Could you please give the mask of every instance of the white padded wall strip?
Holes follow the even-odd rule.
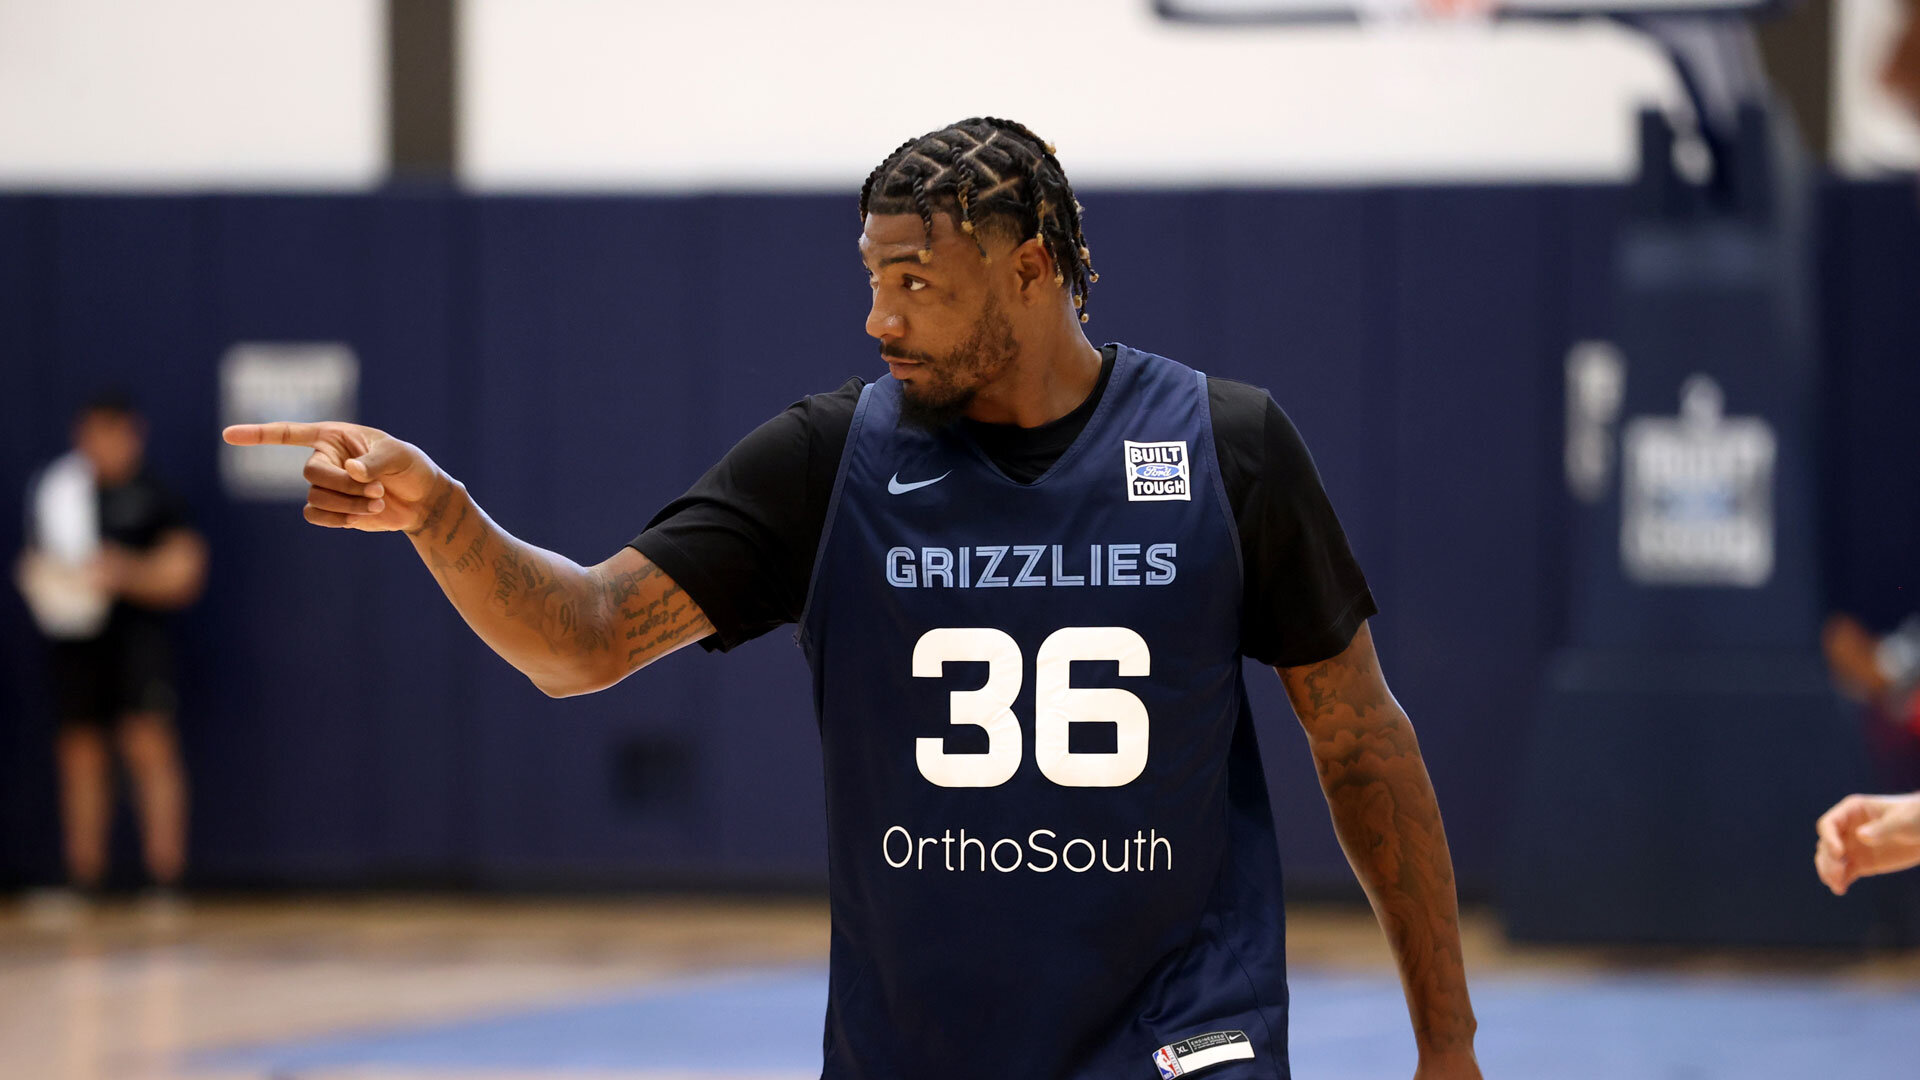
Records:
[[[384,0],[0,0],[0,187],[124,188],[239,187],[359,187],[378,182],[386,170]]]

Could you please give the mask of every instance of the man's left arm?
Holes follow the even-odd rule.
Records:
[[[1324,662],[1277,669],[1306,734],[1338,838],[1368,897],[1397,961],[1421,1059],[1416,1080],[1476,1080],[1481,1076],[1472,1050],[1476,1026],[1464,975],[1453,870],[1434,791],[1409,720],[1384,682],[1368,627],[1363,623],[1344,652]]]

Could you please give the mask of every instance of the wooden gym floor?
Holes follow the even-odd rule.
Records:
[[[828,923],[822,902],[675,898],[561,902],[430,898],[198,901],[180,912],[107,904],[73,918],[51,919],[0,899],[0,1077],[30,1080],[517,1080],[538,1075],[575,1080],[785,1080],[816,1075]],[[1488,917],[1469,914],[1464,941],[1480,1014],[1486,1075],[1576,1077],[1783,1078],[1824,1059],[1828,1076],[1911,1076],[1920,1035],[1920,957],[1698,954],[1519,948],[1504,943]],[[1294,1067],[1301,1080],[1410,1076],[1411,1042],[1388,955],[1370,915],[1343,908],[1296,908],[1290,915]],[[721,1033],[704,1055],[697,1045],[708,1027]]]

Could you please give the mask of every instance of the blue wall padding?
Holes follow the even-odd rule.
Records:
[[[214,548],[211,592],[181,620],[186,696],[180,722],[195,781],[195,874],[205,883],[479,882],[498,886],[822,881],[825,869],[821,781],[803,662],[783,632],[721,657],[690,650],[600,696],[551,703],[470,635],[403,541],[311,529],[293,505],[229,502],[217,484],[217,360],[234,341],[345,340],[362,361],[361,418],[423,445],[520,536],[590,563],[606,557],[748,429],[803,394],[878,373],[853,246],[858,227],[848,196],[518,197],[399,192],[366,196],[0,197],[0,489],[16,500],[32,469],[62,449],[72,405],[104,383],[131,387],[151,414],[156,467],[187,495]],[[1303,430],[1380,599],[1377,635],[1389,678],[1419,727],[1465,890],[1492,888],[1544,656],[1565,638],[1568,514],[1560,470],[1563,356],[1572,340],[1607,336],[1616,323],[1608,261],[1626,194],[1612,187],[1488,187],[1085,194],[1099,283],[1090,331],[1270,388]],[[1914,538],[1920,535],[1920,466],[1909,417],[1920,394],[1920,224],[1910,186],[1832,185],[1826,191],[1824,595],[1883,624],[1915,609]],[[0,605],[0,882],[49,880],[59,871],[41,649],[10,589]],[[1276,679],[1251,672],[1291,881],[1314,888],[1351,880]],[[635,739],[683,745],[684,785],[668,800],[623,801],[611,762]],[[0,550],[18,550],[20,514],[0,511]]]

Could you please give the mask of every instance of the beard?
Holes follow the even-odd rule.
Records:
[[[969,408],[982,387],[1010,367],[1018,351],[1011,322],[990,294],[966,339],[944,356],[915,352],[903,348],[882,346],[882,356],[921,362],[923,375],[911,383],[902,382],[901,422],[930,432],[953,425]]]

